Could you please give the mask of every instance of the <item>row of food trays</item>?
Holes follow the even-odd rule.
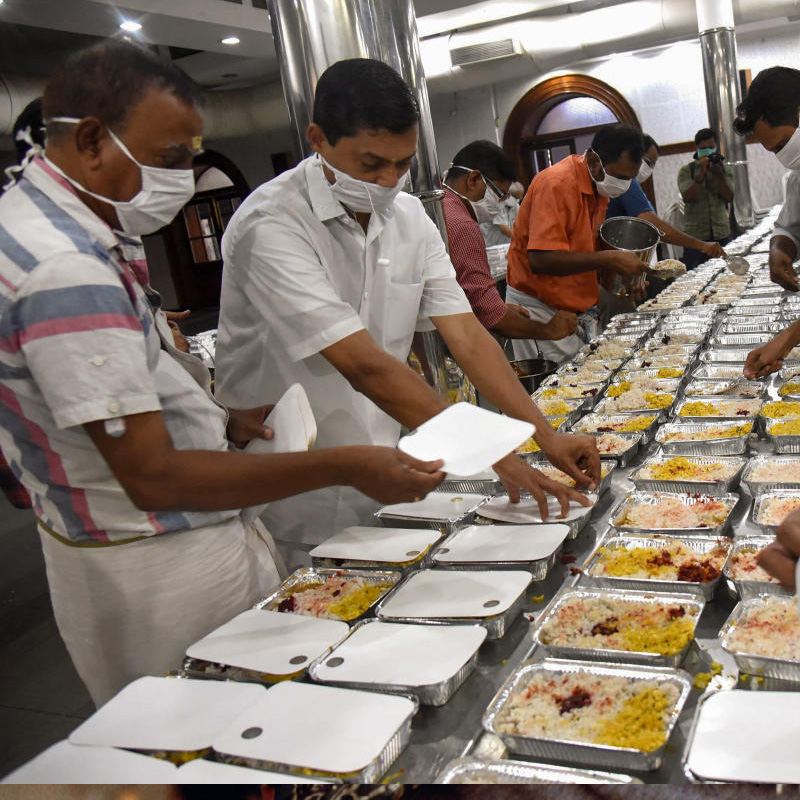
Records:
[[[156,782],[191,782],[193,772],[209,783],[235,779],[228,770],[259,770],[252,783],[311,780],[377,781],[409,742],[412,720],[420,704],[443,705],[470,675],[484,641],[503,636],[523,608],[531,581],[547,578],[564,545],[587,525],[598,497],[608,490],[614,469],[628,465],[639,450],[670,427],[660,424],[682,391],[688,401],[692,379],[721,383],[734,377],[703,357],[701,347],[715,335],[735,333],[708,308],[617,318],[610,335],[596,341],[544,387],[580,385],[593,389],[586,397],[542,397],[565,402],[568,412],[552,424],[595,433],[604,456],[603,476],[589,507],[573,504],[567,517],[544,523],[531,499],[510,505],[494,475],[450,482],[420,503],[383,508],[376,516],[383,527],[346,529],[312,551],[313,567],[296,571],[272,594],[190,647],[175,677],[137,680],[31,767],[48,771],[60,759],[72,764],[97,750],[116,763],[121,755],[157,755],[180,776]],[[760,464],[709,449],[733,439],[747,442],[754,421],[732,420],[733,432],[724,418],[662,441],[662,451],[645,461],[632,475],[636,490],[620,500],[611,513],[608,531],[578,572],[577,585],[563,587],[531,628],[538,658],[515,669],[485,713],[482,725],[517,755],[609,769],[655,770],[691,689],[691,678],[680,669],[704,606],[721,582],[741,599],[719,636],[742,670],[789,680],[800,679],[800,654],[790,650],[775,659],[749,638],[752,620],[777,619],[780,646],[791,647],[797,609],[753,560],[766,537],[727,538],[740,481],[762,502],[785,487],[790,461],[767,455]],[[632,777],[523,762],[465,760],[450,765],[439,778],[444,782],[483,780],[632,782]],[[631,392],[641,377],[672,382],[669,404],[605,415],[587,412],[603,394],[604,402]],[[719,755],[707,752],[710,743],[726,739],[707,730],[701,711],[718,696],[756,693],[733,692],[702,699],[690,739],[703,747],[687,751],[687,775],[697,780],[726,778],[694,762],[719,763]],[[746,307],[775,324],[786,310],[765,302]],[[571,482],[530,447],[529,457],[553,479]],[[760,402],[769,388],[762,384],[748,399]],[[36,782],[25,768],[13,780]],[[336,721],[332,726],[314,726],[316,719]],[[174,720],[186,718],[193,723],[181,729]]]

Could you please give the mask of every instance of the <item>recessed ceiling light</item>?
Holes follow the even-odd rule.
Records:
[[[118,26],[123,30],[133,33],[141,30],[142,26],[140,23],[134,21],[126,20]]]
[[[223,38],[219,41],[225,45],[236,45],[240,43],[240,39],[235,36],[231,36]]]

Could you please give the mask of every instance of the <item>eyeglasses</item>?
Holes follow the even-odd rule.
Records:
[[[510,192],[504,192],[497,186],[495,182],[482,173],[481,174],[482,178],[483,178],[487,185],[494,193],[499,201],[502,201],[508,198]]]

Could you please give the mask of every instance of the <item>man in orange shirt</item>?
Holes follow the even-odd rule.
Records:
[[[604,220],[609,200],[625,192],[638,173],[645,148],[643,136],[639,131],[623,124],[602,127],[594,136],[591,146],[583,156],[572,155],[536,175],[522,203],[514,228],[508,259],[508,284],[506,302],[525,306],[533,320],[547,322],[559,311],[569,311],[580,315],[577,333],[558,340],[514,340],[515,359],[534,358],[538,352],[557,363],[568,360],[596,333],[598,292],[597,269],[603,267],[631,276],[642,273],[646,267],[633,253],[611,250],[598,252],[598,229]]]

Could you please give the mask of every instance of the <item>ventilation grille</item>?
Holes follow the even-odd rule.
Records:
[[[465,66],[512,56],[522,52],[518,42],[510,38],[490,42],[460,47],[450,50],[452,66]]]

